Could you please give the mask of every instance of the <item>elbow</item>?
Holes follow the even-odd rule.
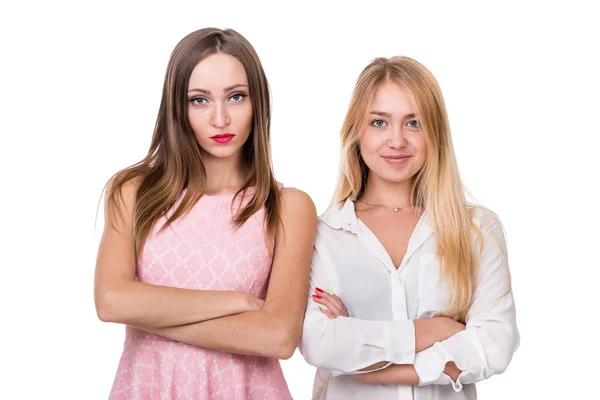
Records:
[[[261,352],[267,357],[274,358],[282,360],[286,360],[292,357],[300,341],[302,326],[292,322],[279,320],[269,332],[264,333],[268,337],[268,341]]]
[[[512,360],[513,355],[516,350],[516,346],[512,348],[506,346],[505,351],[497,353],[491,356],[488,356],[489,370],[488,377],[505,372],[509,365]]]
[[[277,337],[280,339],[277,342],[275,358],[282,360],[290,359],[293,355],[300,341],[301,334],[299,329],[283,329],[278,332]]]
[[[493,357],[489,357],[488,362],[488,367],[484,374],[483,378],[488,379],[494,375],[498,375],[504,373],[511,361],[512,357],[512,353],[510,354],[498,354]]]
[[[310,345],[307,343],[302,343],[300,346],[300,350],[306,362],[311,365],[317,368],[332,369],[336,369],[336,365],[331,362],[331,358],[327,352],[327,350],[318,346]]]
[[[299,348],[302,355],[305,361],[310,365],[317,368],[325,368],[322,358],[308,345],[304,343],[301,343]]]
[[[276,358],[282,360],[286,360],[290,359],[293,355],[296,349],[296,346],[291,345],[287,344],[283,344],[285,345],[281,346],[280,350],[276,356]]]
[[[135,295],[129,282],[125,282],[116,284],[97,286],[95,290],[95,300],[96,312],[99,319],[104,322],[108,322],[126,324],[134,324],[136,321],[136,315],[135,311],[137,307],[133,306],[140,301],[135,301],[137,296]]]
[[[495,374],[500,374],[504,372],[508,367],[512,359],[514,354],[518,348],[520,343],[520,336],[518,331],[515,327],[511,332],[507,333],[507,338],[510,338],[506,342],[503,347],[504,351],[497,352],[490,360],[490,365]]]
[[[96,309],[97,317],[103,322],[113,322],[113,320],[110,309],[109,308],[104,302],[100,302],[96,299]]]
[[[332,361],[336,357],[332,353],[334,352],[333,346],[327,346],[320,337],[316,337],[313,331],[305,329],[302,336],[302,339],[299,345],[299,349],[307,363],[317,368],[334,369],[336,367]]]
[[[99,319],[104,322],[114,322],[112,323],[121,322],[117,311],[120,308],[116,306],[115,295],[107,291],[103,291],[95,296],[95,302],[96,312]]]
[[[493,351],[486,351],[487,367],[482,378],[487,379],[494,375],[498,375],[505,372],[512,360],[514,353],[518,347],[518,340],[506,344],[503,346],[498,346],[498,348]]]

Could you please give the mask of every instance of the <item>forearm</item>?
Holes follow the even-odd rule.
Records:
[[[246,311],[250,309],[248,299],[249,295],[241,292],[227,291],[209,291],[186,289],[152,285],[134,281],[129,281],[121,284],[111,290],[106,290],[97,294],[96,300],[98,315],[103,321],[120,323],[142,328],[164,328],[200,322]]]
[[[419,377],[413,365],[395,365],[392,365],[387,368],[365,374],[356,375],[352,375],[353,377],[366,383],[385,384],[408,385],[419,385]],[[461,372],[453,362],[448,362],[443,372],[450,377],[454,381],[456,381]]]
[[[372,371],[380,369],[384,367],[389,363],[385,361],[381,362],[379,362],[372,365],[358,370],[359,371],[361,372]]]
[[[283,316],[275,315],[267,309],[261,309],[240,314],[182,326],[164,328],[144,329],[150,332],[166,337],[170,339],[192,345],[241,355],[256,356],[284,359],[291,357],[300,338],[301,322],[296,324]]]
[[[366,383],[377,384],[415,385],[419,384],[419,378],[413,365],[407,364],[401,365],[395,364],[383,369],[365,374],[351,375],[351,376],[356,379]]]
[[[459,376],[462,372],[455,364],[455,363],[451,361],[446,364],[444,371],[445,374],[449,376],[452,380],[452,381],[456,382]]]
[[[457,333],[465,329],[465,325],[446,317],[436,317],[432,318],[426,318],[413,320],[415,327],[415,351],[420,352],[432,346],[437,342],[440,342],[447,339]]]
[[[183,326],[153,329],[149,331],[173,340],[196,346],[242,355],[286,359],[292,356],[300,339],[304,312],[306,308],[310,259],[316,231],[316,211],[311,199],[304,193],[293,189],[281,191],[281,218],[277,230],[266,300],[260,309]]]

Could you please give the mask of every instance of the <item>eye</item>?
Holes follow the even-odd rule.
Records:
[[[230,96],[230,100],[237,103],[241,102],[247,95],[242,93],[237,93]]]
[[[407,123],[407,126],[411,128],[416,129],[420,128],[420,125],[418,121],[416,120],[412,120]]]
[[[383,127],[387,126],[387,123],[383,120],[375,120],[371,121],[371,126],[378,127]]]
[[[207,103],[207,99],[206,99],[202,97],[195,97],[190,100],[190,102],[193,104],[199,105],[203,105]]]

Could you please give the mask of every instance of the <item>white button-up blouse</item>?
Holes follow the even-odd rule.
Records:
[[[320,217],[311,268],[310,293],[314,293],[316,287],[330,290],[340,297],[350,316],[331,319],[319,311],[318,304],[309,299],[299,349],[308,363],[318,367],[313,398],[330,400],[367,399],[415,399],[419,400],[448,399],[476,399],[475,383],[505,371],[519,343],[503,229],[496,215],[484,209],[476,209],[473,220],[482,232],[484,243],[483,251],[479,254],[479,238],[474,234],[473,245],[476,253],[478,270],[475,290],[467,317],[465,330],[416,354],[413,319],[432,317],[444,310],[450,299],[449,285],[441,278],[439,261],[436,257],[436,242],[426,211],[421,216],[409,240],[407,251],[399,268],[395,268],[389,255],[379,240],[355,214],[354,201],[350,200],[332,207]],[[382,361],[392,364],[413,364],[420,379],[419,386],[370,384],[349,377],[360,369]],[[455,383],[443,371],[448,361],[453,361],[462,372]]]

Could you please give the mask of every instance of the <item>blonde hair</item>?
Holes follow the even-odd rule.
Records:
[[[443,276],[450,285],[452,294],[449,306],[442,315],[464,322],[471,302],[475,284],[475,267],[476,263],[472,241],[473,231],[479,236],[481,247],[483,243],[480,231],[472,221],[471,212],[474,206],[466,202],[464,189],[460,179],[451,137],[446,109],[441,90],[434,76],[423,65],[408,57],[376,58],[361,72],[353,92],[341,132],[341,162],[339,178],[332,203],[344,202],[349,198],[359,198],[365,190],[369,170],[360,154],[359,140],[367,125],[367,120],[375,93],[384,82],[389,81],[396,83],[411,95],[421,130],[424,134],[427,150],[427,157],[423,168],[415,175],[411,201],[418,208],[423,207],[428,210],[437,242],[437,255],[442,267]]]
[[[204,193],[207,178],[200,146],[189,123],[187,93],[190,76],[195,66],[202,60],[215,53],[224,53],[237,58],[243,65],[247,76],[252,107],[252,130],[243,148],[244,160],[249,169],[248,177],[234,198],[245,196],[253,186],[255,190],[244,207],[239,209],[234,220],[236,227],[240,226],[264,206],[266,212],[265,221],[268,240],[272,240],[280,221],[280,194],[273,172],[270,147],[270,123],[271,119],[269,86],[262,65],[252,45],[239,33],[231,29],[204,28],[189,34],[178,43],[172,53],[167,68],[158,115],[149,151],[143,160],[115,174],[107,194],[110,222],[114,226],[114,217],[119,214],[118,197],[122,202],[122,186],[129,181],[139,182],[135,198],[134,221],[134,243],[136,258],[140,255],[143,246],[154,225],[179,199],[184,189],[188,189],[180,204],[160,229],[163,230],[191,209]]]

